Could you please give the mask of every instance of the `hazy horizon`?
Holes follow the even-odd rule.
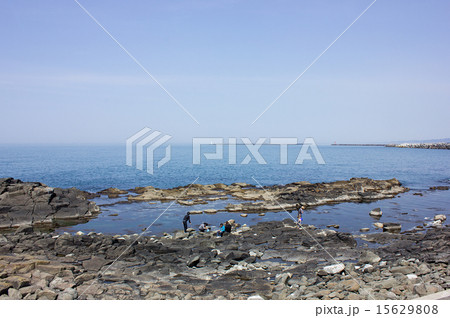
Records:
[[[282,2],[225,0],[211,2],[203,0],[159,2],[155,1],[137,1],[133,3],[79,0],[80,4],[174,96],[198,121],[199,125],[193,120],[73,1],[31,1],[0,2],[0,33],[4,43],[0,56],[0,103],[3,125],[0,144],[120,144],[145,126],[173,136],[173,144],[190,144],[192,137],[248,137],[254,140],[260,137],[298,137],[300,142],[306,137],[313,137],[317,144],[346,143],[388,143],[393,141],[426,140],[449,137],[450,97],[450,46],[448,42],[450,3],[435,1],[376,1],[280,99],[252,125],[253,121],[374,1],[286,1]]]

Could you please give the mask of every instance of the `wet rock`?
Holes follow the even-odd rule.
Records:
[[[374,227],[379,228],[383,228],[384,226],[384,224],[379,222],[377,222],[373,224]]]
[[[369,213],[370,216],[374,217],[379,218],[381,217],[383,213],[380,208],[376,208],[372,210]]]
[[[446,220],[446,216],[442,214],[438,214],[440,215],[435,215],[434,218],[435,221],[440,221],[442,223]]]
[[[367,232],[371,230],[368,228],[362,228],[361,227],[360,232]]]
[[[327,225],[328,228],[332,228],[330,227],[334,228],[339,229],[340,226],[337,224],[330,224],[332,225]]]
[[[389,231],[387,232],[397,233],[401,231],[401,224],[397,223],[383,223],[383,231]]]

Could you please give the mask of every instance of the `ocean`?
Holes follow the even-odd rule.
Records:
[[[26,181],[38,181],[53,187],[73,187],[93,192],[112,187],[124,189],[150,185],[161,188],[168,188],[190,184],[198,178],[196,182],[203,184],[244,182],[256,185],[255,180],[262,185],[284,184],[298,181],[325,182],[349,179],[353,177],[367,177],[375,179],[385,179],[396,178],[412,190],[395,198],[369,203],[346,203],[307,210],[303,222],[323,228],[331,224],[340,224],[339,231],[357,233],[362,226],[377,230],[370,225],[375,221],[368,214],[371,209],[379,207],[384,211],[381,222],[400,222],[404,231],[427,222],[436,214],[449,214],[450,200],[450,191],[429,191],[430,186],[450,185],[450,152],[446,150],[408,149],[377,147],[318,146],[325,163],[321,165],[314,160],[305,160],[303,164],[294,164],[301,146],[288,146],[288,164],[280,164],[280,147],[273,145],[262,145],[260,151],[267,164],[259,164],[253,159],[247,164],[240,163],[248,153],[244,145],[238,145],[236,164],[228,164],[228,146],[224,146],[224,160],[208,160],[203,156],[199,165],[192,164],[192,147],[188,145],[172,145],[171,160],[160,168],[155,170],[153,175],[125,165],[125,145],[53,146],[13,146],[1,145],[0,150],[0,177],[12,177]],[[101,206],[102,213],[95,219],[83,224],[62,228],[57,231],[91,231],[115,234],[139,233],[158,217],[148,234],[161,234],[182,228],[181,221],[183,215],[190,210],[214,208],[219,209],[226,203],[219,201],[211,202],[207,205],[189,207],[166,203],[157,204],[139,203],[109,205],[120,199],[111,199],[103,196],[94,200]],[[263,216],[253,215],[243,218],[237,213],[220,212],[216,214],[192,215],[193,227],[204,221],[214,225],[232,218],[241,224],[245,223],[249,225],[266,220],[280,220],[290,217],[286,212],[270,212]],[[215,146],[207,145],[202,148],[202,152],[214,152]],[[157,153],[157,159],[164,154]]]

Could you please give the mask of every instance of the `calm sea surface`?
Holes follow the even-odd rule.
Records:
[[[248,153],[245,146],[238,146],[237,165],[228,165],[227,145],[224,149],[224,160],[207,160],[203,157],[200,165],[193,165],[191,146],[172,146],[172,159],[152,175],[125,165],[125,146],[0,146],[0,177],[12,177],[27,181],[38,181],[53,187],[73,187],[94,192],[110,187],[125,189],[148,185],[165,188],[191,184],[198,176],[196,183],[202,184],[244,182],[256,184],[255,179],[263,185],[284,184],[298,181],[325,182],[348,179],[354,177],[367,177],[377,179],[397,178],[412,191],[395,198],[366,204],[347,203],[331,206],[323,206],[305,212],[305,223],[321,227],[331,224],[340,224],[340,230],[355,233],[362,227],[368,227],[375,231],[371,225],[374,221],[367,213],[373,208],[381,207],[384,213],[381,222],[400,222],[405,230],[425,222],[436,214],[446,214],[449,218],[450,191],[428,191],[429,186],[450,185],[450,152],[445,150],[406,149],[378,147],[347,147],[325,146],[319,147],[326,164],[321,166],[314,160],[307,160],[301,165],[294,164],[301,146],[289,146],[288,165],[280,165],[280,150],[278,146],[262,146],[260,152],[267,163],[262,165],[253,160],[248,164],[239,164]],[[186,207],[175,204],[169,207],[169,203],[157,204],[139,203],[104,206],[99,217],[86,223],[59,230],[70,231],[93,231],[107,233],[139,233],[161,215],[151,229],[151,235],[181,229],[181,220],[184,213],[190,210],[213,208],[220,209],[226,202],[216,201],[206,205]],[[213,215],[193,215],[192,219],[194,227],[204,221],[215,225],[232,217],[239,223],[253,224],[263,220],[281,220],[289,217],[286,212],[267,213],[264,217],[253,215],[243,218],[237,213],[220,212]],[[96,199],[97,204],[108,204],[115,201],[104,197]],[[202,152],[214,152],[214,146],[203,147]],[[162,157],[163,153],[157,153],[157,160]],[[419,192],[424,196],[412,195]]]

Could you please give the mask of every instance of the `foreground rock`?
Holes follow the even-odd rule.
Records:
[[[38,182],[24,182],[10,178],[0,179],[0,228],[10,228],[22,226],[39,226],[54,227],[60,222],[87,220],[99,213],[99,209],[94,203],[86,200],[93,195],[74,188],[66,189],[56,188],[52,188]]]
[[[379,248],[360,248],[352,235],[328,229],[315,229],[311,226],[304,225],[304,230],[299,230],[292,220],[259,223],[252,227],[233,228],[233,233],[217,239],[213,233],[199,233],[195,232],[167,234],[162,237],[130,235],[112,236],[92,233],[88,235],[58,235],[34,233],[7,234],[0,236],[0,299],[411,299],[449,288],[449,272],[448,267],[450,230],[446,227],[428,229],[427,233],[421,232],[360,234],[361,239],[380,244]]]
[[[280,186],[270,186],[259,188],[249,184],[243,183],[204,185],[197,184],[169,189],[159,189],[151,186],[136,188],[131,191],[137,194],[128,196],[128,201],[165,201],[176,200],[180,204],[187,205],[204,204],[208,201],[221,199],[226,200],[230,198],[237,200],[250,201],[242,203],[226,205],[225,210],[231,212],[260,213],[266,211],[294,210],[298,203],[307,206],[314,206],[347,202],[366,202],[393,197],[408,190],[396,179],[384,180],[374,180],[367,178],[353,178],[347,181],[339,181],[327,183],[317,183],[313,184],[303,181]]]

